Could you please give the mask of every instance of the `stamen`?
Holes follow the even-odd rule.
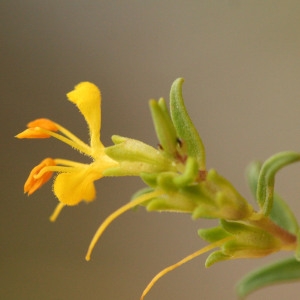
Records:
[[[15,137],[19,139],[37,139],[50,138],[50,135],[32,128],[29,128],[16,135]]]
[[[50,217],[51,218],[49,218],[51,222],[55,222],[62,209],[62,208],[66,205],[61,202],[59,202],[54,211]]]
[[[80,164],[80,167],[79,165],[75,166],[58,166],[60,165],[53,166],[49,166],[45,167],[37,174],[33,176],[36,179],[38,179],[44,175],[45,173],[50,172],[55,172],[68,173],[80,170],[83,168],[81,167],[86,165],[84,164]]]
[[[161,191],[156,191],[145,194],[144,194],[130,202],[121,207],[117,210],[108,216],[104,221],[99,227],[94,236],[89,246],[85,259],[89,262],[91,254],[97,242],[98,241],[105,230],[114,219],[115,219],[125,212],[134,207],[141,204],[146,201],[152,198],[154,198],[158,196],[163,194],[163,192]]]
[[[56,123],[55,123],[59,131],[62,133],[71,140],[75,142],[77,144],[81,145],[83,147],[87,147],[89,146],[80,139],[68,130],[62,126]]]
[[[214,243],[208,245],[187,256],[178,262],[170,266],[169,266],[161,271],[154,277],[153,278],[144,290],[140,299],[140,300],[144,300],[144,298],[148,293],[150,290],[158,280],[169,272],[172,271],[177,268],[189,261],[213,249],[222,245],[226,242],[231,239],[233,239],[233,237],[227,237],[223,239]]]
[[[81,163],[69,160],[57,158],[55,159],[54,160],[57,165],[67,166],[76,167],[83,168],[81,167],[86,166],[86,164]]]
[[[33,128],[38,127],[46,129],[51,131],[55,131],[55,132],[59,130],[57,124],[50,120],[45,118],[40,118],[38,119],[37,119],[28,123],[27,126],[29,128]]]
[[[34,128],[39,131],[47,134],[67,144],[73,148],[77,149],[78,151],[83,153],[89,156],[93,155],[92,154],[91,148],[86,144],[81,141],[81,143],[79,144],[72,140],[65,137],[60,134],[55,133],[42,128],[36,127],[38,128]]]
[[[48,166],[46,167],[45,167],[38,173],[34,175],[33,176],[34,179],[38,179],[42,177],[44,177],[42,176],[48,172],[59,172],[61,167],[57,166]],[[68,168],[70,168],[69,166]]]
[[[52,176],[53,172],[49,170],[47,172],[43,172],[42,176],[37,177],[38,174],[45,168],[51,167],[55,166],[55,161],[51,158],[46,158],[39,164],[32,169],[24,185],[24,193],[28,193],[29,196],[33,193],[48,181]]]

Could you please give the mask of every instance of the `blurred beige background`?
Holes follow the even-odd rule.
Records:
[[[51,191],[50,183],[30,197],[23,195],[23,183],[32,167],[47,156],[81,160],[85,158],[56,140],[17,140],[12,137],[22,130],[27,122],[38,117],[48,117],[64,125],[85,140],[88,136],[85,122],[74,106],[66,100],[65,94],[81,81],[88,80],[100,85],[103,96],[103,117],[102,132],[103,142],[109,146],[112,133],[141,139],[153,145],[157,144],[148,108],[148,99],[163,96],[167,98],[172,81],[178,77],[185,77],[184,92],[187,107],[206,145],[208,164],[232,181],[242,194],[250,198],[244,178],[244,168],[253,159],[265,159],[276,152],[284,150],[299,150],[300,110],[300,1],[292,1],[93,1],[89,0],[19,1],[2,0],[0,4],[1,64],[1,183],[0,298],[8,300],[72,299],[131,300],[137,299],[148,282],[158,271],[206,244],[197,237],[196,229],[213,224],[202,221],[193,222],[187,215],[147,213],[142,209],[125,214],[109,228],[96,248],[89,263],[85,262],[84,256],[91,238],[99,224],[111,212],[128,201],[131,194],[144,185],[137,178],[103,179],[97,183],[97,201],[91,204],[65,209],[54,225],[47,220],[57,202]],[[234,284],[243,275],[255,267],[290,253],[257,260],[242,260],[220,263],[206,270],[204,266],[205,256],[199,258],[163,278],[153,289],[146,299],[153,300],[235,299]],[[299,164],[281,171],[277,181],[278,191],[287,198],[299,217],[300,171]],[[299,283],[271,287],[255,293],[248,299],[296,299],[299,294]]]

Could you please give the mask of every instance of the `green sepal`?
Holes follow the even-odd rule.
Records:
[[[214,243],[215,242],[223,239],[231,235],[225,231],[221,226],[217,226],[219,227],[215,227],[206,229],[199,229],[198,232],[199,237],[200,237],[204,240],[210,243]]]
[[[215,202],[219,210],[219,218],[223,219],[236,220],[242,219],[246,218],[252,214],[253,209],[248,203],[240,194],[229,181],[220,175],[212,168],[207,174],[207,181],[214,186],[216,190],[215,195],[211,195]]]
[[[286,202],[276,193],[274,193],[273,198],[273,205],[269,215],[272,220],[279,226],[284,229],[293,234],[297,234],[299,227],[297,220],[295,216]],[[247,167],[246,172],[247,181],[251,191],[254,197],[256,198],[257,192],[257,184],[260,171],[262,165],[260,162],[254,161]]]
[[[139,162],[123,161],[116,167],[112,167],[103,171],[103,175],[107,177],[122,176],[140,176],[140,172],[145,173],[159,172],[160,170],[158,166],[154,166],[150,164],[146,163]]]
[[[210,195],[205,188],[202,188],[201,193],[202,197],[201,198],[199,197],[198,205],[197,206],[192,213],[192,219],[204,218],[211,219],[215,219],[230,218],[235,215],[235,211],[233,209],[232,210],[230,205],[223,206],[219,206],[220,204],[224,204],[225,203],[220,203],[219,199],[218,194]]]
[[[160,173],[141,173],[140,176],[143,181],[148,185],[153,188],[157,187],[157,177],[158,177]]]
[[[216,210],[213,201],[209,197],[205,189],[204,184],[194,184],[194,177],[196,176],[196,172],[192,171],[188,176],[186,173],[180,174],[173,172],[149,173],[151,174],[141,173],[140,175],[144,182],[153,188],[159,189],[165,192],[164,196],[149,202],[149,210],[168,210],[189,212],[193,214],[197,208],[205,208],[212,212]],[[180,179],[181,175],[184,178]],[[192,162],[194,159],[191,159]]]
[[[177,78],[173,83],[171,87],[170,94],[170,107],[171,117],[177,133],[178,137],[186,143],[188,156],[194,157],[196,158],[200,168],[200,170],[205,170],[205,149],[202,141],[195,127],[190,118],[186,109],[182,95],[182,85],[185,79],[181,78]]]
[[[242,280],[237,283],[236,289],[238,296],[242,299],[251,293],[259,289],[270,285],[289,282],[289,281],[300,280],[300,263],[294,258],[289,258],[268,265],[253,271],[245,276]]]
[[[175,185],[174,180],[178,175],[177,173],[173,172],[164,172],[160,174],[159,175],[157,178],[157,183],[160,188],[167,192],[174,192],[178,191],[178,187]]]
[[[167,191],[176,191],[179,189],[189,185],[195,182],[198,176],[198,164],[194,158],[190,157],[187,160],[185,167],[182,174],[179,174],[174,172],[148,173],[141,173],[140,175],[144,182],[150,186],[154,187],[158,186]]]
[[[167,108],[165,101],[162,97],[158,102],[154,100],[150,100],[149,104],[156,133],[159,141],[164,153],[172,157],[176,158],[177,154],[177,150],[178,142],[177,134],[169,114]]]
[[[157,176],[157,184],[163,189],[167,191],[175,191],[183,188],[195,183],[196,180],[198,176],[198,166],[197,162],[194,157],[189,157],[187,160],[185,167],[182,174],[180,174],[173,172],[163,172]]]
[[[192,213],[192,219],[195,220],[200,218],[213,219],[221,218],[221,215],[217,207],[212,204],[210,205],[205,205],[201,203],[196,207]]]
[[[175,169],[172,165],[172,161],[166,158],[161,152],[154,148],[140,141],[133,139],[118,136],[114,135],[112,139],[115,144],[116,145],[105,148],[105,153],[110,157],[116,161],[119,162],[119,166],[105,170],[104,173],[105,176],[113,176],[138,175],[143,172],[148,173],[152,173]]]
[[[214,251],[208,256],[205,262],[205,267],[207,268],[218,262],[219,262],[231,259],[231,257],[230,256],[225,254],[221,251]]]
[[[230,234],[235,236],[244,237],[243,239],[248,240],[249,242],[253,239],[249,238],[247,237],[257,233],[259,234],[263,234],[267,232],[266,231],[257,227],[241,222],[234,221],[220,220],[220,223],[223,229]],[[270,236],[272,236],[271,233]]]
[[[146,209],[149,211],[170,211],[175,212],[190,213],[194,208],[194,203],[190,201],[185,201],[187,200],[180,198],[182,197],[176,197],[176,195],[167,195],[167,194],[162,197],[157,197],[146,203]]]
[[[161,164],[164,166],[169,167],[170,161],[161,155],[161,153],[156,149],[140,141],[134,139],[123,137],[116,135],[112,135],[112,141],[116,145],[105,148],[105,153],[113,159],[117,161],[138,161],[147,163],[152,164]]]
[[[185,168],[182,174],[178,176],[173,179],[174,184],[179,188],[186,186],[195,182],[198,176],[198,164],[195,158],[193,157],[188,157],[187,162],[186,160]]]
[[[282,152],[275,155],[266,160],[263,164],[261,168],[258,180],[257,189],[257,193],[256,198],[261,209],[261,212],[265,215],[269,215],[271,211],[273,203],[274,190],[275,176],[278,171],[285,166],[300,160],[300,154],[296,152],[286,151],[287,152]]]
[[[211,207],[213,203],[212,203],[211,199],[207,198],[205,191],[201,185],[195,185],[193,184],[182,187],[175,186],[174,179],[181,175],[171,172],[164,172],[158,175],[148,176],[143,174],[143,178],[155,185],[157,189],[163,190],[165,193],[164,195],[159,197],[148,203],[147,209],[152,211],[153,210],[163,211],[164,210],[168,211],[187,212],[191,213],[193,215],[194,211],[199,207]],[[214,207],[210,210],[213,211]]]
[[[253,208],[248,203],[240,194],[229,181],[220,175],[213,169],[210,169],[206,175],[206,180],[201,182],[202,192],[209,201],[208,205],[199,205],[194,211],[192,215],[193,219],[200,218],[215,218],[231,220],[238,220],[245,219],[250,216],[253,212]]]
[[[138,140],[133,139],[119,136],[113,134],[112,140],[116,145],[105,148],[105,153],[112,158],[117,161],[138,161],[147,163],[152,164],[161,164],[169,166],[170,161],[162,156],[160,152],[156,149]]]
[[[258,227],[250,225],[240,222],[221,220],[221,225],[224,229],[228,233],[235,237],[235,238],[225,243],[222,247],[223,252],[228,255],[234,258],[251,257],[259,257],[264,256],[277,251],[281,249],[282,245],[281,241],[279,240],[270,233]]]

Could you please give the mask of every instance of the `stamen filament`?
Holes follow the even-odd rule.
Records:
[[[161,271],[154,277],[153,278],[144,290],[140,299],[140,300],[144,300],[144,298],[148,293],[150,290],[158,280],[169,272],[179,267],[189,261],[213,249],[220,246],[226,242],[231,239],[233,239],[233,237],[227,237],[214,243],[208,245],[187,256],[178,262],[172,265],[167,267]]]
[[[89,156],[93,155],[92,154],[91,148],[87,145],[82,142],[84,144],[82,145],[81,143],[79,144],[72,140],[61,135],[45,129],[38,127],[37,126],[36,130],[47,134],[65,143],[83,153]]]
[[[70,160],[63,159],[59,158],[58,158],[54,159],[54,160],[57,165],[67,166],[76,167],[83,168],[81,167],[86,166],[86,164],[77,162]]]
[[[73,171],[74,171],[74,167],[66,166],[48,166],[46,167],[45,167],[37,174],[33,176],[36,179],[38,179],[42,177],[45,173],[50,172],[62,172],[67,173]]]
[[[52,166],[47,166],[42,169],[38,174],[34,175],[34,178],[38,179],[38,178],[42,177],[45,173],[50,172],[63,172],[67,173],[72,172],[77,170],[81,170],[84,167],[89,166],[86,164],[80,163],[69,160],[61,159],[54,159],[54,161],[56,165]]]
[[[125,212],[134,207],[141,204],[146,201],[150,199],[158,196],[163,194],[163,192],[161,191],[156,191],[145,194],[142,195],[130,202],[121,207],[107,217],[99,227],[92,239],[89,246],[85,259],[89,262],[91,254],[97,242],[98,241],[105,230],[110,224],[111,222]]]
[[[60,202],[59,202],[51,216],[49,218],[51,222],[55,222],[62,209],[65,205],[64,203]]]
[[[80,139],[68,130],[59,124],[57,123],[55,123],[55,124],[60,132],[62,133],[71,140],[78,144],[79,144],[83,147],[87,147],[89,146]]]

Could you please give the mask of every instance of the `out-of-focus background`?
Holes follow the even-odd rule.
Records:
[[[103,97],[102,138],[105,145],[111,145],[110,136],[116,134],[137,138],[153,145],[157,144],[148,108],[149,98],[168,97],[170,85],[177,77],[185,77],[184,92],[187,107],[206,145],[208,164],[232,181],[239,191],[252,201],[244,177],[245,166],[253,159],[265,159],[276,152],[284,150],[300,150],[300,83],[300,2],[296,1],[94,1],[90,0],[18,1],[1,0],[0,4],[1,66],[1,134],[0,287],[0,299],[47,300],[81,299],[128,300],[138,299],[144,287],[158,271],[205,245],[197,236],[197,229],[213,224],[202,221],[192,221],[188,215],[147,213],[143,209],[128,212],[112,224],[96,247],[91,261],[87,263],[84,259],[88,244],[97,227],[107,215],[129,200],[131,195],[144,184],[136,178],[102,179],[97,184],[97,199],[94,203],[65,209],[53,225],[48,219],[57,202],[51,191],[51,182],[29,197],[23,194],[23,184],[31,168],[47,156],[81,160],[85,159],[69,147],[55,140],[16,140],[13,136],[24,129],[27,122],[39,117],[47,117],[67,127],[83,139],[88,140],[86,124],[74,105],[66,100],[65,94],[78,82],[88,80],[100,86]],[[185,299],[235,299],[234,284],[243,275],[257,266],[291,254],[287,253],[256,260],[241,260],[219,263],[206,270],[204,266],[206,254],[164,277],[153,289],[146,299]],[[300,167],[296,165],[282,170],[277,178],[278,191],[286,198],[299,217]],[[268,288],[251,295],[248,299],[294,299],[299,293],[299,284],[295,283]]]

